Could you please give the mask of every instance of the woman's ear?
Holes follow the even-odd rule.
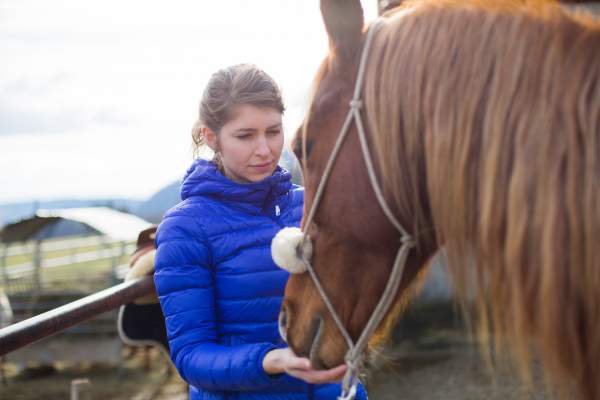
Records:
[[[205,126],[200,129],[205,140],[205,142],[215,153],[218,149],[218,142],[216,134],[209,128]]]

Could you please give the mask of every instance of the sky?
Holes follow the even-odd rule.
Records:
[[[195,119],[202,90],[213,72],[228,65],[246,62],[254,63],[271,75],[281,86],[287,109],[283,126],[289,140],[307,107],[308,93],[314,74],[327,51],[327,39],[320,14],[318,0],[192,0],[188,1],[80,0],[0,0],[0,178],[0,203],[71,198],[118,197],[144,199],[181,177],[192,160],[190,132]],[[362,0],[366,20],[376,16],[376,0]]]

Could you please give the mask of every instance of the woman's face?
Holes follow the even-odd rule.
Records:
[[[260,107],[247,104],[235,107],[233,118],[224,124],[217,137],[212,131],[204,133],[208,144],[213,150],[219,150],[223,167],[226,176],[237,182],[247,183],[260,181],[272,174],[277,166],[283,148],[284,138],[282,124],[282,115],[278,110],[267,107]]]

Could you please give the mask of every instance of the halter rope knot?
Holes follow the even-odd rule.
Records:
[[[363,101],[361,100],[352,100],[348,103],[352,110],[353,109],[361,110],[363,106]]]

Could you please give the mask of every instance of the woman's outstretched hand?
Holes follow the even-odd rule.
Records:
[[[275,349],[267,353],[263,361],[263,368],[267,374],[276,374],[285,372],[290,375],[310,383],[315,384],[338,382],[342,379],[347,367],[343,364],[328,370],[314,370],[311,366],[310,360],[306,358],[298,357],[288,348],[282,349]]]

